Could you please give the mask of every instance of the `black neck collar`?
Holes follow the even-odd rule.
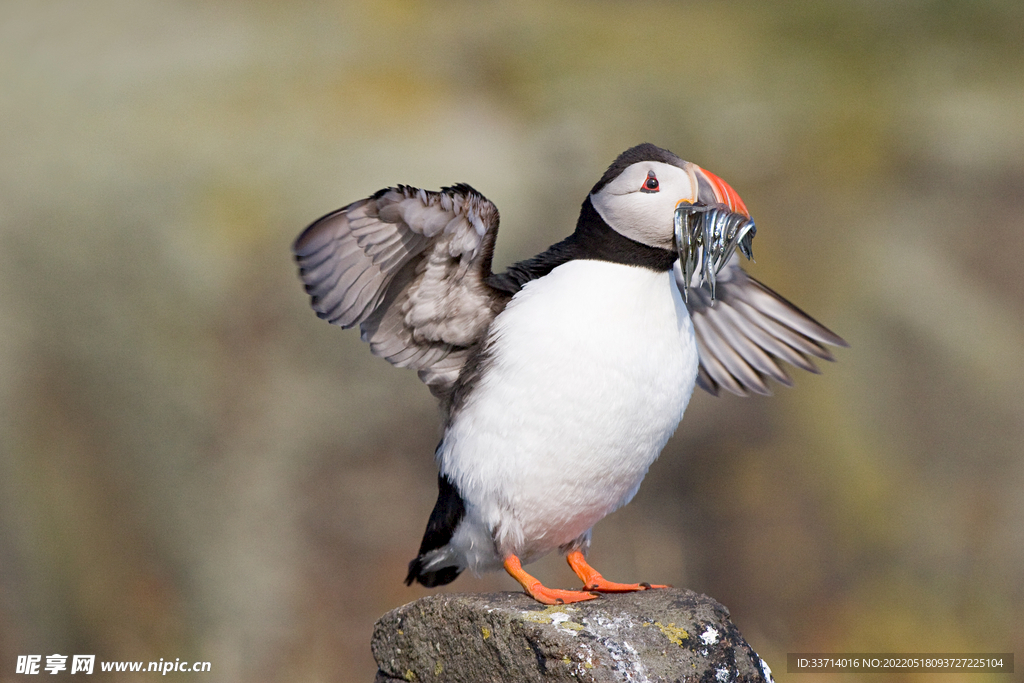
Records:
[[[679,255],[675,252],[643,244],[625,236],[611,228],[595,209],[589,195],[582,206],[575,233],[566,241],[573,240],[577,251],[575,258],[599,260],[642,267],[660,272],[671,270]]]
[[[641,267],[658,272],[670,271],[678,257],[675,252],[642,244],[623,235],[611,228],[597,212],[588,196],[583,204],[575,233],[535,257],[515,264],[502,274],[493,274],[486,280],[491,287],[508,294],[515,294],[526,282],[545,276],[556,267],[572,260],[598,260],[633,266]]]

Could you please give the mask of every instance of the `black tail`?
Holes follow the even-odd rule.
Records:
[[[450,566],[431,571],[425,572],[422,571],[423,557],[417,557],[409,563],[409,572],[405,581],[406,585],[410,585],[414,580],[426,587],[430,588],[451,583],[461,573],[462,569],[455,566]]]
[[[409,572],[405,580],[406,586],[416,581],[427,587],[434,587],[452,582],[461,573],[462,568],[455,566],[445,566],[429,571],[423,571],[425,556],[432,551],[442,548],[450,542],[457,527],[465,515],[465,506],[461,496],[449,478],[439,473],[438,480],[438,499],[429,518],[417,557],[409,563]]]

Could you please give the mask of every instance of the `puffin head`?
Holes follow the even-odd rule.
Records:
[[[652,247],[676,251],[679,255],[684,281],[694,286],[709,282],[713,298],[715,276],[730,258],[737,247],[748,259],[752,257],[751,245],[756,229],[743,200],[724,180],[702,168],[652,144],[645,143],[623,152],[610,166],[591,191],[589,198],[595,210],[613,230],[635,241]]]

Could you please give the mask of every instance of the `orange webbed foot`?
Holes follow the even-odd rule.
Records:
[[[550,589],[537,582],[533,587],[526,588],[526,592],[532,597],[539,602],[546,605],[551,605],[568,604],[596,599],[601,597],[595,593],[578,590]]]
[[[652,589],[662,589],[671,587],[666,585],[653,585],[645,582],[629,584],[619,583],[608,581],[595,569],[587,563],[581,551],[575,550],[567,554],[566,559],[572,569],[584,583],[584,590],[613,593],[618,592],[631,592]]]
[[[554,589],[543,586],[540,581],[523,570],[519,559],[514,555],[509,555],[504,561],[503,565],[507,572],[521,584],[526,593],[542,604],[551,605],[575,603],[595,599],[601,596],[586,591]]]
[[[662,585],[652,584],[644,582],[631,584],[626,584],[608,581],[602,577],[584,585],[584,590],[610,593],[619,592],[632,592],[653,589],[660,589],[671,588],[667,585]]]

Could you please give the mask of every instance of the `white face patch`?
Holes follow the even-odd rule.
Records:
[[[693,202],[697,199],[698,187],[694,166],[686,161],[686,169],[656,161],[644,161],[633,164],[591,197],[592,204],[607,224],[622,235],[647,245],[667,249],[674,249],[674,211],[679,201]],[[653,184],[657,190],[649,189]]]

